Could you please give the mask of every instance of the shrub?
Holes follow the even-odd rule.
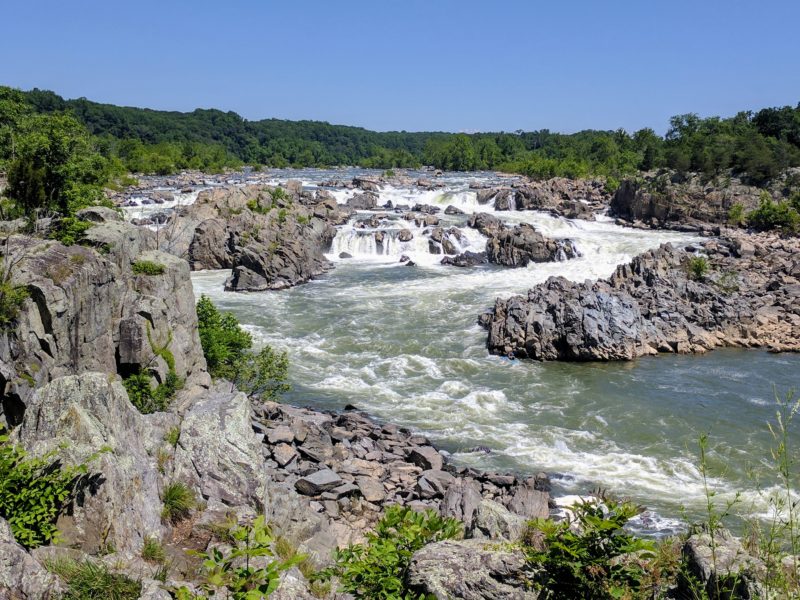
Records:
[[[776,229],[780,228],[792,232],[800,228],[800,213],[794,208],[790,202],[775,202],[767,192],[762,192],[758,208],[752,211],[747,214],[747,224],[754,229],[761,231]]]
[[[151,384],[151,375],[145,370],[141,370],[126,377],[123,382],[131,402],[142,414],[166,411],[177,392],[183,387],[183,381],[173,372],[168,373],[164,382],[153,388]]]
[[[165,562],[166,556],[164,549],[158,538],[152,536],[145,539],[141,554],[142,558],[147,561],[161,564]]]
[[[234,548],[226,553],[216,547],[208,552],[194,553],[203,560],[203,582],[200,587],[207,595],[192,594],[187,588],[181,588],[173,592],[177,600],[199,600],[208,598],[208,595],[215,597],[223,590],[228,590],[224,597],[236,600],[257,600],[266,598],[278,587],[280,573],[294,566],[303,559],[304,555],[295,555],[287,560],[273,560],[265,566],[256,566],[264,563],[261,559],[256,563],[255,558],[275,557],[270,547],[273,542],[273,538],[263,516],[258,516],[252,525],[236,526],[229,529],[227,537],[233,541]]]
[[[91,222],[82,220],[72,216],[66,216],[57,220],[55,227],[51,230],[49,237],[60,242],[67,247],[81,242],[87,230],[93,226]]]
[[[250,350],[253,344],[251,335],[241,328],[234,315],[220,312],[209,298],[203,295],[197,304],[198,326],[201,343],[210,374],[214,377],[227,379],[235,383],[244,392],[264,398],[272,398],[289,389],[285,381],[288,375],[288,358],[285,352],[277,352],[267,345],[256,354]]]
[[[543,534],[542,549],[529,546],[527,550],[528,559],[534,569],[538,569],[534,583],[552,598],[579,598],[587,600],[619,598],[639,591],[645,572],[641,561],[655,557],[653,542],[636,538],[622,529],[624,525],[643,509],[628,502],[618,502],[604,497],[601,503],[583,502],[573,506],[575,522],[555,522],[545,519],[537,519],[529,524],[530,528]]]
[[[728,222],[730,225],[738,227],[742,225],[746,222],[744,208],[743,204],[739,203],[734,203],[731,207],[728,212]]]
[[[12,284],[10,281],[10,276],[7,276],[0,270],[0,331],[10,326],[17,316],[21,307],[29,295],[26,287]]]
[[[277,187],[270,191],[271,197],[273,201],[282,200],[289,200],[290,198],[286,191],[281,187]]]
[[[353,594],[357,597],[372,598],[413,598],[405,588],[404,579],[413,553],[432,542],[460,537],[463,533],[461,524],[456,519],[440,517],[435,511],[417,512],[408,507],[390,506],[377,524],[375,531],[367,534],[366,544],[352,545],[344,549],[336,551],[334,555],[335,564],[320,574],[320,580],[327,580],[334,576],[339,579],[341,591]]]
[[[132,266],[132,272],[136,275],[156,276],[161,275],[165,272],[165,266],[159,263],[147,260],[136,260]]]
[[[141,583],[133,580],[121,574],[112,573],[106,565],[89,561],[78,562],[71,559],[62,559],[50,562],[46,565],[49,570],[62,578],[68,587],[64,600],[137,600],[140,596],[142,589]]]
[[[26,452],[20,447],[10,443],[7,435],[0,435],[0,516],[7,520],[18,543],[27,548],[34,548],[57,539],[58,533],[55,522],[62,509],[73,500],[79,476],[87,472],[86,464],[70,467],[63,467],[58,460],[54,460],[54,451],[39,458],[27,458]]]
[[[695,256],[689,259],[688,270],[690,278],[694,280],[702,280],[708,273],[710,267],[707,257],[703,256]]]
[[[175,523],[188,517],[190,511],[196,507],[196,500],[194,492],[185,484],[181,482],[172,482],[165,487],[162,496],[163,509],[162,510],[162,518],[172,523]]]
[[[165,440],[171,447],[175,448],[179,442],[181,430],[179,426],[174,426],[169,430],[165,436]]]
[[[255,199],[252,199],[247,202],[247,208],[252,212],[259,214],[265,214],[269,212],[272,208],[272,203],[267,206],[261,204],[259,200]]]

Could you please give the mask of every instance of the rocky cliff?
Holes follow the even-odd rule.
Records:
[[[488,348],[492,353],[543,360],[626,360],[660,352],[703,352],[719,346],[767,347],[777,350],[800,350],[800,243],[795,239],[781,239],[773,235],[748,236],[740,233],[729,232],[719,240],[709,240],[697,248],[679,249],[666,245],[638,256],[631,263],[618,267],[611,279],[578,283],[553,277],[531,289],[527,295],[497,300],[492,311],[481,317],[481,322],[488,330]]]

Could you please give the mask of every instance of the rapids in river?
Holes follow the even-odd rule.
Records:
[[[722,500],[741,490],[743,511],[762,515],[768,510],[765,494],[773,483],[762,467],[772,440],[765,423],[775,415],[774,390],[783,395],[798,379],[800,355],[773,355],[757,350],[718,350],[702,356],[663,355],[627,363],[542,363],[510,360],[486,353],[486,333],[476,323],[477,317],[493,305],[495,298],[519,293],[555,274],[577,281],[609,276],[617,265],[660,243],[690,244],[698,240],[685,233],[624,229],[605,216],[594,222],[561,219],[542,212],[494,211],[492,205],[479,206],[470,182],[494,183],[494,174],[444,174],[445,188],[436,190],[384,187],[378,203],[453,205],[468,214],[480,210],[493,213],[507,222],[529,222],[547,237],[573,239],[582,257],[515,270],[488,265],[464,269],[439,265],[442,256],[431,254],[423,229],[390,214],[390,222],[380,225],[388,240],[377,248],[371,230],[353,226],[370,213],[361,213],[339,230],[329,256],[336,268],[313,282],[285,291],[245,294],[224,293],[225,271],[193,273],[195,295],[206,294],[222,309],[232,311],[258,341],[289,352],[291,389],[284,401],[323,409],[341,409],[350,403],[378,418],[423,432],[458,463],[485,469],[551,473],[555,495],[585,494],[599,486],[649,507],[637,525],[645,532],[664,533],[681,528],[681,516],[699,517],[705,502],[697,448],[700,434],[709,433],[712,485]],[[275,172],[274,183],[299,177],[309,189],[333,177],[348,179],[354,172],[309,171]],[[467,216],[443,216],[445,226],[460,226],[465,234],[458,250],[483,251],[484,237],[464,225]],[[415,238],[405,243],[395,239],[400,228],[410,228]],[[337,201],[345,202],[353,190],[335,190]],[[412,268],[398,262],[403,253],[417,264]],[[338,258],[345,251],[353,258]]]

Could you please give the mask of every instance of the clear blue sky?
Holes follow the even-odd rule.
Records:
[[[698,0],[558,1],[373,0],[369,1],[143,1],[1,1],[0,83],[17,87],[51,89],[66,97],[169,110],[211,107],[234,111],[251,120],[269,117],[322,120],[377,129],[473,131],[547,128],[567,132],[590,128],[634,130],[648,125],[663,133],[670,115],[688,112],[728,116],[740,110],[799,103],[800,99],[800,0]]]

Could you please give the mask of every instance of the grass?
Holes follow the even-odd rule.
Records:
[[[164,273],[166,269],[162,264],[147,260],[137,260],[132,265],[132,272],[136,275],[156,276]]]
[[[179,441],[180,437],[180,431],[181,431],[179,426],[174,426],[166,434],[164,439],[167,444],[174,448],[176,447]]]
[[[133,580],[121,574],[112,573],[106,565],[89,561],[83,561],[79,562],[71,559],[58,559],[47,564],[47,568],[53,573],[59,576],[67,585],[67,590],[62,600],[137,600],[141,593],[141,582]]]
[[[197,505],[195,494],[187,485],[181,482],[172,482],[165,487],[162,496],[163,508],[161,517],[173,524],[186,518]]]
[[[161,564],[165,563],[166,555],[163,546],[160,542],[157,537],[151,536],[145,539],[141,554],[141,556],[145,561]]]

